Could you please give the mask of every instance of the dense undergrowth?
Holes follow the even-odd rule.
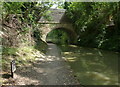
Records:
[[[3,6],[2,15],[2,23],[2,30],[0,30],[0,38],[2,38],[2,61],[0,61],[0,62],[2,65],[2,70],[1,74],[3,75],[3,80],[1,80],[0,79],[0,83],[3,81],[4,84],[5,77],[4,79],[4,74],[7,75],[7,74],[10,75],[11,65],[10,67],[10,62],[13,60],[15,60],[17,69],[18,68],[21,67],[29,66],[33,64],[36,60],[36,58],[40,58],[43,57],[47,47],[47,44],[43,41],[41,39],[41,32],[39,29],[41,25],[37,22],[42,15],[42,11],[43,12],[49,8],[49,7],[49,3],[41,3],[25,2],[0,2]],[[10,78],[8,77],[6,78],[8,79]],[[47,4],[48,4],[48,6],[46,6]]]
[[[113,3],[107,2],[92,2],[88,3],[84,2],[66,2],[64,6],[67,10],[67,14],[72,21],[73,24],[78,35],[77,42],[77,43],[79,46],[92,47],[98,48],[106,50],[116,51],[120,52],[120,34],[120,30],[118,26],[120,22],[120,2],[111,2]]]

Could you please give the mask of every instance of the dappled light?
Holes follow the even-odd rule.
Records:
[[[75,57],[69,57],[66,59],[70,62],[75,62],[75,60],[76,62]]]
[[[118,75],[118,53],[107,51],[99,50],[94,48],[92,49],[93,48],[88,48],[78,47],[74,48],[74,46],[65,46],[61,47],[63,52],[62,52],[64,59],[65,59],[69,62],[68,63],[71,67],[75,73],[75,74],[81,83],[81,84],[86,85],[118,85],[118,77],[117,79]]]
[[[68,45],[71,47],[75,47],[75,48],[79,46],[73,45]]]
[[[38,0],[34,2],[0,2],[1,8],[0,18],[1,26],[2,30],[0,30],[0,40],[2,41],[0,50],[2,59],[0,61],[2,69],[0,82],[3,86],[10,85],[27,85],[31,86],[38,85],[73,85],[83,87],[89,85],[104,85],[115,86],[119,85],[118,77],[119,77],[118,63],[120,54],[120,30],[118,26],[120,23],[120,7],[120,2],[114,2],[111,3],[107,2],[92,2],[95,0],[90,0],[90,2],[68,2],[65,0],[62,2],[57,1],[43,2]]]
[[[66,63],[63,58],[62,58],[60,54],[61,54],[61,52],[59,48],[54,44],[48,44],[48,49],[46,53],[46,55],[42,55],[37,52],[38,53],[35,58],[36,61],[34,61],[33,66],[21,67],[18,69],[15,75],[15,79],[16,79],[15,83],[19,85],[33,85],[31,84],[39,85],[43,85],[41,84],[48,85],[72,85],[79,84],[77,80],[75,79],[73,73],[72,75],[72,70],[70,68]]]

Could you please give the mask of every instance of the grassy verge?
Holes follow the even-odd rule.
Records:
[[[2,61],[1,60],[2,64],[2,74],[4,77],[4,74],[7,75],[10,75],[10,62],[13,60],[17,61],[16,62],[16,66],[17,68],[21,67],[25,67],[30,66],[36,61],[36,58],[42,58],[44,55],[44,53],[36,49],[34,48],[36,47],[30,46],[25,46],[23,47],[15,48],[9,47],[5,47],[3,48]],[[7,83],[5,79],[7,79],[9,79],[9,77],[6,78],[6,77],[5,75],[5,78],[3,77],[2,76],[3,81],[3,85],[5,83]]]

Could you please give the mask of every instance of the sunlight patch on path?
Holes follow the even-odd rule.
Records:
[[[36,61],[32,66],[26,67],[22,67],[18,69],[20,70],[17,70],[16,75],[16,84],[27,85],[77,85],[79,84],[75,77],[74,76],[71,69],[70,68],[65,61],[61,56],[61,52],[59,48],[54,44],[48,44],[48,49],[46,55],[42,55],[41,57],[41,55],[36,57]]]

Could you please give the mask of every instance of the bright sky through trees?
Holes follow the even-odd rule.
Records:
[[[57,8],[58,6],[59,5],[55,4],[50,8]]]

